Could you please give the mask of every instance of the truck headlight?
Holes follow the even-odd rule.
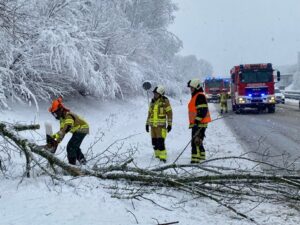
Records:
[[[268,98],[268,102],[271,103],[275,103],[276,102],[275,97],[276,96],[271,96]]]
[[[246,102],[245,98],[239,97],[238,100],[239,103],[242,104],[246,103]]]

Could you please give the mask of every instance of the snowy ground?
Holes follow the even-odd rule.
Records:
[[[157,204],[145,199],[141,201],[112,198],[118,191],[112,194],[111,187],[116,183],[109,181],[103,181],[92,178],[73,178],[65,176],[66,184],[55,183],[47,177],[36,174],[32,179],[22,178],[22,167],[16,165],[9,178],[0,177],[0,225],[19,225],[23,224],[42,225],[50,225],[54,224],[65,225],[129,225],[134,224],[151,225],[177,221],[181,224],[190,225],[237,224],[254,224],[246,220],[242,220],[231,212],[213,202],[206,199],[193,199],[189,196],[171,190],[163,189],[159,190],[160,195],[148,194],[147,198],[152,200]],[[88,159],[93,158],[93,154],[102,152],[107,148],[110,152],[121,151],[136,151],[134,159],[138,166],[146,168],[161,164],[154,158],[149,134],[145,132],[145,122],[148,108],[146,99],[141,98],[125,102],[102,102],[96,103],[92,100],[79,99],[64,103],[76,113],[83,116],[90,123],[91,133],[83,142],[82,148]],[[205,143],[208,159],[226,156],[240,156],[244,150],[221,118],[210,124]],[[252,206],[242,204],[238,206],[239,210],[254,218],[260,224],[270,224],[274,225],[289,224],[293,225],[300,224],[300,218],[299,213],[284,205],[273,205],[261,203],[255,206],[255,210],[251,210]],[[174,116],[174,126],[166,141],[168,156],[168,162],[173,162],[188,142],[190,137],[187,121],[187,99],[182,100],[182,105],[179,101],[171,99]],[[58,124],[47,111],[47,105],[41,105],[39,113],[35,113],[33,108],[22,106],[14,107],[13,111],[8,111],[0,113],[0,120],[8,122],[38,123],[43,124],[46,120],[54,124],[54,130],[58,130]],[[36,133],[26,133],[27,138],[34,139],[38,142],[44,142],[44,128]],[[66,136],[57,153],[61,158],[65,159],[65,147],[70,136]],[[190,163],[190,148],[188,148],[179,159],[178,163]],[[214,105],[210,105],[213,119],[217,118],[218,114]],[[223,166],[235,166],[233,161],[223,161]],[[254,165],[246,161],[242,166],[250,168]]]

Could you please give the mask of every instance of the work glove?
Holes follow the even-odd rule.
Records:
[[[172,127],[171,125],[168,125],[167,128],[168,133],[171,131]]]
[[[55,153],[57,149],[58,145],[58,141],[54,139],[54,138],[49,135],[48,134],[46,138],[47,146],[46,144],[46,149],[52,153]]]
[[[146,132],[149,132],[149,125],[146,125],[145,128],[146,128]]]

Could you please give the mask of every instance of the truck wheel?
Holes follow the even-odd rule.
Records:
[[[241,110],[243,110],[238,106],[236,106],[235,113],[237,114],[241,114]]]
[[[273,106],[268,106],[268,113],[275,113],[275,106],[271,105]]]

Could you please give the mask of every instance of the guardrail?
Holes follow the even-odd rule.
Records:
[[[285,91],[284,94],[286,98],[291,99],[300,100],[300,91]]]

